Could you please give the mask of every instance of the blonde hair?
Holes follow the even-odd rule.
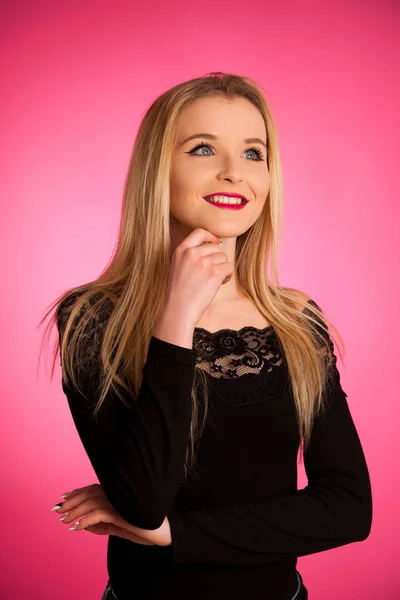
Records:
[[[59,350],[63,382],[69,381],[87,399],[92,401],[95,417],[104,402],[117,401],[110,390],[129,407],[138,395],[152,332],[163,307],[169,274],[171,253],[170,230],[170,166],[180,116],[193,101],[203,97],[245,98],[257,108],[264,119],[267,135],[267,159],[271,182],[263,212],[249,230],[237,238],[235,264],[238,289],[263,314],[274,329],[287,366],[297,413],[300,445],[303,441],[303,456],[308,449],[314,418],[324,405],[325,391],[335,371],[336,358],[328,327],[334,330],[344,348],[343,342],[337,330],[316,304],[305,294],[293,288],[283,288],[278,281],[278,249],[281,230],[283,203],[282,176],[277,134],[262,88],[250,78],[232,74],[212,73],[179,84],[159,96],[148,109],[140,125],[134,145],[123,193],[122,215],[117,245],[109,264],[97,279],[67,291],[55,301],[42,319],[40,324],[54,311],[53,317],[47,327],[58,325],[59,338],[54,351],[52,373]],[[195,463],[195,446],[200,438],[208,413],[207,375],[196,367],[191,397],[192,405],[192,420],[184,470],[185,480]],[[198,394],[200,384],[204,396],[205,408],[203,420],[200,426]],[[80,387],[80,374],[84,374],[87,384],[84,390]],[[266,263],[271,263],[271,281],[267,280]]]

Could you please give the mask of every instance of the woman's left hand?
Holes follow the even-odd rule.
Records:
[[[81,517],[75,524],[74,531],[85,529],[98,535],[112,535],[125,538],[140,544],[166,546],[172,544],[169,522],[167,516],[159,528],[155,530],[148,530],[137,527],[124,520],[115,510],[107,498],[101,485],[96,483],[85,487],[75,489],[68,494],[60,508],[53,508],[58,514],[67,513],[61,523],[70,523]]]

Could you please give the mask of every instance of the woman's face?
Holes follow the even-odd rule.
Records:
[[[227,99],[219,97],[207,97],[198,99],[182,114],[178,128],[177,142],[173,152],[171,169],[170,190],[171,195],[170,210],[175,220],[174,224],[188,235],[194,229],[199,227],[207,230],[219,237],[236,237],[247,231],[257,220],[264,206],[270,188],[270,177],[267,165],[266,148],[261,142],[245,142],[249,138],[259,138],[266,144],[266,130],[262,116],[250,102],[243,98]],[[218,192],[238,193],[246,197],[249,201],[241,210],[220,209],[202,198]],[[213,135],[216,139],[200,135],[186,142],[188,137],[199,133]]]

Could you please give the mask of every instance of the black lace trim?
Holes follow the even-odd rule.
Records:
[[[197,358],[196,367],[205,371],[210,375],[212,393],[209,397],[211,406],[230,407],[238,407],[275,401],[285,393],[287,386],[287,380],[282,369],[285,365],[279,342],[272,325],[261,329],[250,325],[239,330],[223,329],[212,333],[202,328],[195,328],[193,340],[193,346],[197,352]],[[203,407],[203,398],[201,393],[199,400]]]
[[[252,326],[245,326],[238,330],[234,330],[227,328],[212,332],[200,327],[195,328],[193,338],[193,347],[197,352],[196,367],[208,373],[211,377],[210,381],[213,393],[210,399],[212,405],[227,407],[235,407],[281,400],[289,394],[291,388],[284,353],[273,326],[269,325],[263,329]],[[238,385],[237,378],[245,378],[241,380],[245,385]],[[313,300],[308,300],[309,304],[319,307]],[[305,307],[304,312],[310,312]],[[202,397],[200,393],[200,401],[202,404]],[[327,332],[323,333],[328,337]]]
[[[269,371],[281,364],[283,359],[279,343],[273,327],[270,325],[262,329],[251,326],[246,326],[238,330],[222,329],[215,332],[210,332],[203,328],[194,328],[193,345],[198,354],[196,366],[205,370],[211,375],[217,378],[236,378],[248,374],[259,374],[265,365]]]

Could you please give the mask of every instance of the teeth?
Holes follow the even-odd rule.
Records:
[[[245,201],[240,198],[223,196],[215,195],[217,196],[213,196],[207,197],[207,199],[206,200],[212,203],[234,204],[240,204]]]

